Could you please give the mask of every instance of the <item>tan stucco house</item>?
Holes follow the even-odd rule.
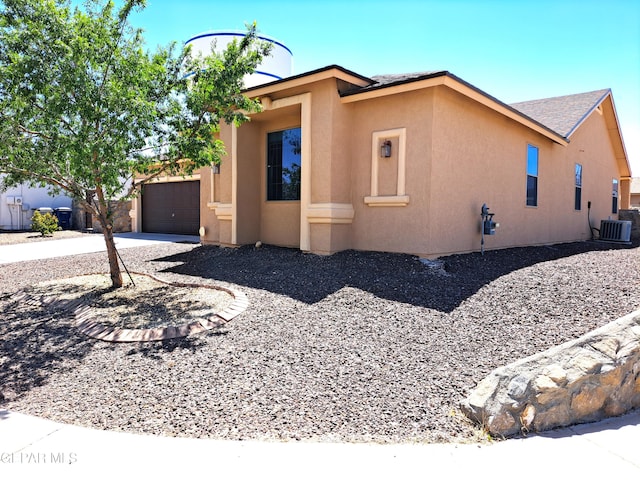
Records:
[[[486,203],[499,226],[495,234],[485,238],[485,249],[586,240],[592,237],[587,214],[595,227],[603,219],[617,219],[618,209],[629,209],[631,174],[610,89],[507,105],[447,71],[365,77],[336,65],[328,67],[248,89],[246,95],[261,99],[264,109],[239,128],[224,124],[219,132],[228,152],[219,169],[204,169],[191,178],[166,178],[150,186],[133,211],[135,230],[199,233],[204,244],[233,246],[261,242],[322,254],[348,249],[402,252],[428,257],[481,250],[481,207]],[[165,219],[144,223],[159,214]],[[185,198],[191,198],[185,205],[175,206]]]

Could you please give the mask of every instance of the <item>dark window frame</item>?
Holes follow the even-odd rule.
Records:
[[[300,201],[301,174],[301,126],[267,133],[266,158],[266,201]],[[286,149],[287,143],[290,150]]]
[[[581,198],[582,182],[582,178],[583,168],[581,164],[577,163],[575,165],[575,183],[574,204],[574,208],[577,212],[581,210]]]
[[[538,205],[538,188],[539,166],[539,149],[535,146],[527,143],[527,166],[526,199],[526,206],[537,207]]]

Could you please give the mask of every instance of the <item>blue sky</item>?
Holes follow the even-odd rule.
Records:
[[[404,73],[429,70],[447,70],[506,103],[611,88],[634,176],[640,176],[640,3],[636,0],[425,0],[359,1],[341,0],[280,0],[147,0],[147,8],[130,17],[134,26],[143,27],[149,48],[175,41],[182,43],[198,33],[211,30],[244,30],[245,24],[255,20],[261,33],[281,41],[293,52],[293,73],[297,74],[336,63],[365,76],[387,73]]]

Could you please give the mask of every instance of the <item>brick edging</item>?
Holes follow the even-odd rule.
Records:
[[[149,274],[137,272],[131,272],[137,275],[145,275],[161,283],[172,286],[182,287],[205,288],[224,291],[233,296],[234,300],[229,306],[220,312],[216,312],[210,319],[202,319],[176,326],[161,327],[145,329],[125,329],[108,325],[91,320],[92,307],[85,304],[73,305],[73,314],[76,321],[76,328],[83,334],[92,338],[109,342],[138,342],[159,341],[184,337],[210,330],[222,326],[246,310],[249,304],[247,296],[242,292],[232,288],[226,287],[175,282],[170,282]]]

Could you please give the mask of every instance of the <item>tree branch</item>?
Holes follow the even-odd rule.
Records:
[[[30,130],[23,126],[19,124],[20,125],[17,125],[18,130],[22,131],[22,132],[27,134],[44,138],[48,140],[52,140],[52,137],[49,136],[44,134],[45,133]]]
[[[60,120],[69,130],[74,136],[77,136],[77,132],[74,129],[72,125],[61,116]],[[40,111],[46,113],[47,113],[46,109],[41,105],[36,102],[31,105]]]
[[[129,14],[136,4],[140,5],[139,0],[128,0],[125,6],[123,6],[119,13],[118,35],[110,51],[108,60],[107,61],[99,89],[99,94],[101,95],[105,86],[110,69],[111,69],[115,51],[120,43],[123,36]]]
[[[71,193],[72,195],[76,196],[76,193],[71,185],[68,185],[59,179],[46,175],[29,170],[24,169],[8,165],[4,165],[1,169],[4,173],[14,173],[27,176],[36,180],[56,186],[67,192]]]

